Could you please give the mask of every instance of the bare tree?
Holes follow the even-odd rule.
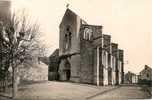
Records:
[[[2,67],[0,68],[4,70],[4,73],[6,73],[10,67],[12,67],[13,73],[13,97],[16,97],[17,91],[17,70],[19,65],[24,62],[31,56],[32,56],[33,52],[38,51],[40,47],[39,42],[37,37],[40,33],[40,28],[38,24],[30,22],[30,21],[27,16],[23,14],[21,16],[17,16],[15,13],[10,16],[5,18],[5,22],[3,21],[0,22],[0,50],[1,48],[0,57],[0,63]]]

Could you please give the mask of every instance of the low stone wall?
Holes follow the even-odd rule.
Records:
[[[19,83],[22,83],[22,81],[44,81],[48,80],[48,66],[43,63],[38,63],[40,64],[36,63],[33,63],[33,64],[26,66],[28,65],[21,65],[23,66],[19,67],[18,71],[19,77]]]

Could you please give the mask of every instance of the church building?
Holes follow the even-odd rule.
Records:
[[[115,79],[114,76],[116,77],[116,73],[117,72],[113,73],[113,67],[116,67],[116,65],[114,66],[112,62],[112,57],[116,57],[112,52],[111,40],[111,36],[109,35],[102,34],[102,28],[104,28],[100,25],[91,25],[87,24],[87,22],[82,19],[76,14],[68,8],[67,9],[63,17],[59,27],[59,52],[58,59],[59,57],[58,71],[55,73],[58,73],[58,80],[63,81],[70,81],[75,82],[92,84],[101,85],[111,85],[113,84]]]

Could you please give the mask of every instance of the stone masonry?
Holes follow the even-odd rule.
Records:
[[[123,68],[122,68],[123,60],[121,60],[118,63],[119,59],[118,44],[115,44],[111,43],[111,36],[109,35],[102,34],[102,26],[96,25],[90,25],[88,24],[76,14],[68,8],[67,9],[60,24],[59,29],[60,30],[59,37],[59,64],[58,68],[59,80],[62,81],[69,81],[82,83],[86,83],[100,85],[113,85],[118,84],[123,81],[122,76]],[[121,52],[121,55],[123,55],[123,52]],[[121,56],[121,59],[123,59],[123,56]],[[122,62],[121,64],[117,64],[121,62]],[[120,66],[119,68],[117,67]]]

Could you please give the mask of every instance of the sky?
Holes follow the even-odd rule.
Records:
[[[89,24],[98,25],[102,25],[103,27],[103,33],[106,34],[110,34],[112,37],[112,42],[118,43],[119,44],[119,48],[124,50],[124,64],[125,72],[130,71],[137,73],[141,71],[144,67],[145,64],[152,66],[152,5],[152,0],[12,0],[12,9],[16,11],[19,11],[25,8],[31,18],[39,23],[40,23],[43,36],[42,38],[44,43],[48,47],[49,51],[48,55],[50,55],[55,49],[59,47],[59,25],[63,16],[65,12],[67,3],[70,3],[69,8],[72,10],[82,18]]]

